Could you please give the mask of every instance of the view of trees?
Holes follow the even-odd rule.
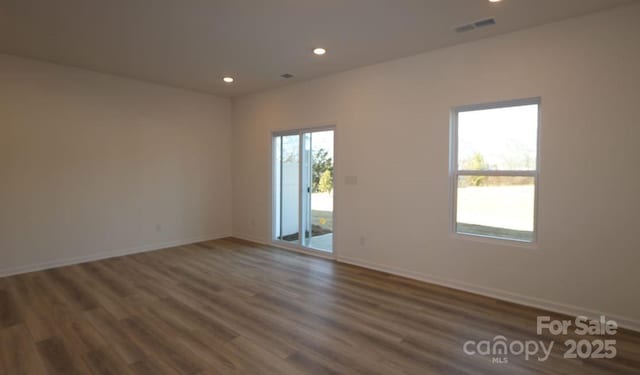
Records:
[[[513,185],[529,185],[533,183],[532,178],[524,176],[520,177],[516,176],[461,176],[458,185],[460,187],[496,186]],[[472,171],[493,170],[497,170],[497,166],[489,164],[481,153],[476,152],[476,153],[460,162],[459,169],[462,170]],[[508,160],[506,162],[515,165],[524,165],[521,163]],[[532,163],[528,158],[526,163]]]
[[[489,165],[485,160],[482,154],[476,153],[471,157],[464,160],[459,167],[459,169],[464,170],[486,170],[491,169]],[[485,185],[487,180],[487,176],[464,176],[462,182],[461,180],[459,186],[463,187],[470,186],[481,186]]]
[[[331,192],[333,189],[333,178],[332,174],[330,170],[325,170],[320,177],[318,188],[319,193],[320,192]]]
[[[314,152],[313,156],[312,177],[312,193],[326,193],[333,190],[333,175],[334,171],[333,160],[329,155],[328,151],[321,148]],[[283,149],[283,163],[299,163],[298,150],[298,144],[291,141],[291,139],[284,138],[285,143]]]
[[[314,153],[313,158],[312,188],[312,193],[321,193],[330,192],[333,188],[333,170],[334,172],[333,161],[325,149],[319,149]]]

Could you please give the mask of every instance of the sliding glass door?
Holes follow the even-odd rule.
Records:
[[[274,209],[273,226],[274,231],[273,236],[274,241],[282,241],[298,246],[326,252],[333,252],[333,186],[334,164],[334,129],[324,129],[320,130],[304,130],[273,134],[273,179],[274,183],[273,196]]]

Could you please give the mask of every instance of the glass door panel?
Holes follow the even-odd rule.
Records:
[[[275,158],[274,162],[275,196],[276,219],[275,232],[275,238],[279,240],[296,243],[299,242],[299,227],[300,175],[300,151],[299,134],[294,135],[280,136],[274,138],[274,144]]]
[[[308,199],[308,211],[307,215],[309,222],[306,246],[320,250],[331,252],[333,247],[333,192],[334,130],[309,133],[310,139],[310,151],[308,154],[310,158],[309,176],[311,180],[310,187],[307,191]]]

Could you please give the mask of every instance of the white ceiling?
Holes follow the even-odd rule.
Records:
[[[487,37],[620,5],[631,0],[504,0],[498,4],[485,0],[54,0],[0,0],[0,52],[35,58],[226,96],[234,96],[409,55],[437,48]],[[454,27],[487,17],[495,17],[498,25],[461,34],[453,32]],[[315,46],[325,47],[329,53],[321,58],[310,53]],[[220,78],[228,74],[236,77],[236,83],[226,86]],[[279,77],[284,73],[293,73],[296,77],[287,81]]]

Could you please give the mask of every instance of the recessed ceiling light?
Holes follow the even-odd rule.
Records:
[[[322,48],[315,48],[313,51],[314,54],[317,55],[323,55],[327,53],[326,49]]]
[[[223,76],[223,81],[226,83],[232,83],[234,82],[234,78],[229,76],[225,76],[224,78]]]
[[[494,3],[500,2],[502,0],[489,0],[489,2]]]

